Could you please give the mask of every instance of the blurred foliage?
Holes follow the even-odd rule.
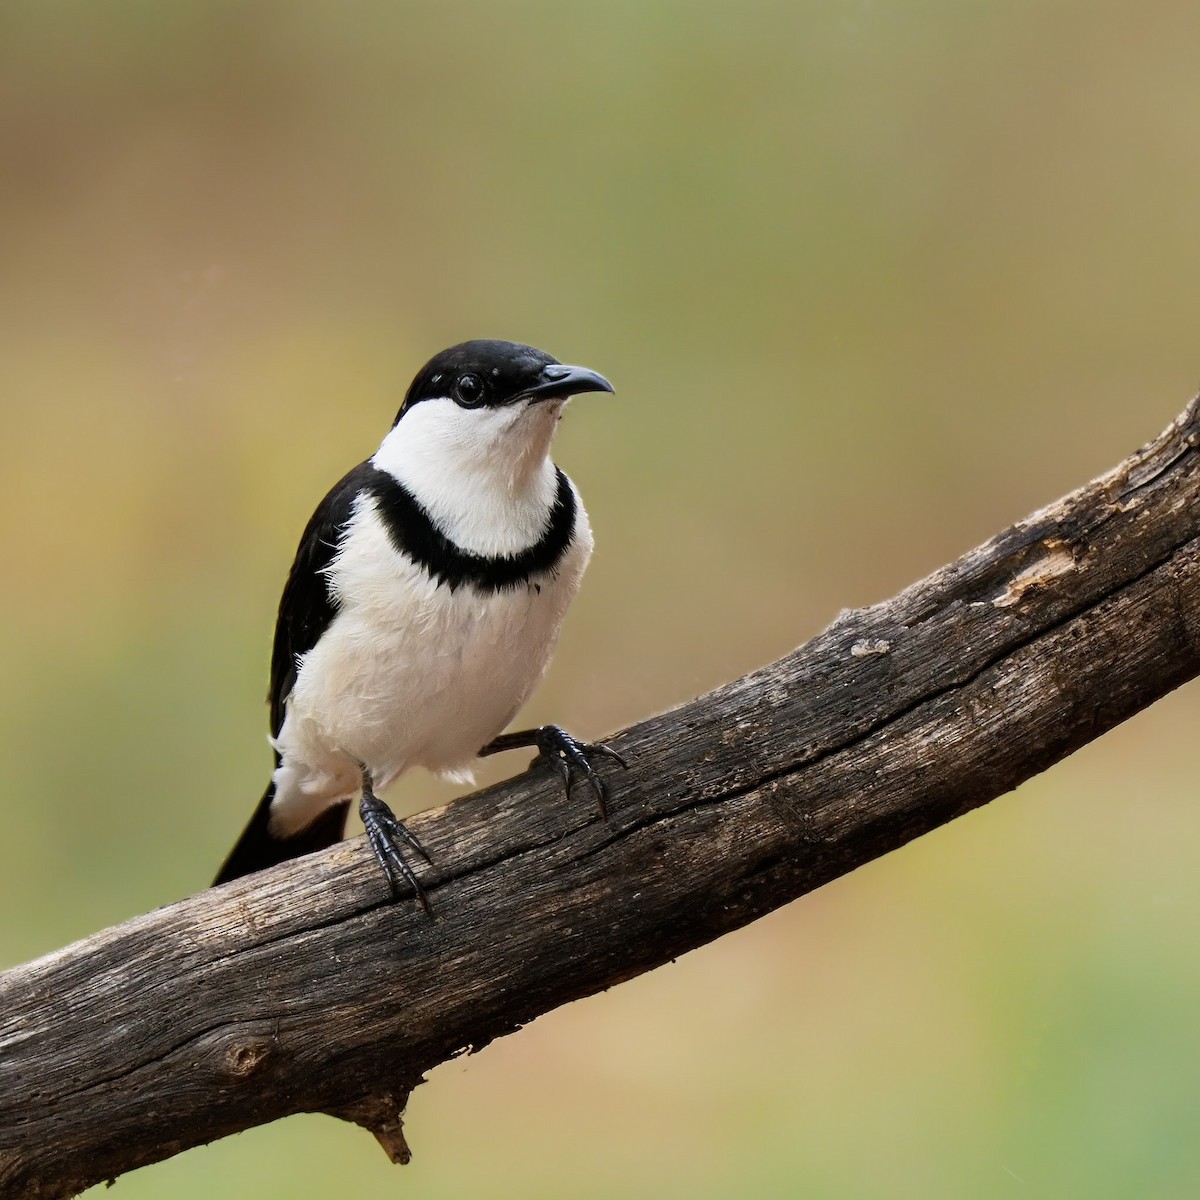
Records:
[[[269,768],[263,699],[273,608],[300,529],[324,488],[377,444],[413,371],[434,349],[469,336],[515,337],[604,370],[620,394],[576,403],[557,447],[593,512],[598,554],[532,715],[598,735],[778,656],[848,607],[874,602],[1122,457],[1181,409],[1200,374],[1193,289],[1200,270],[1200,78],[1194,62],[1200,11],[1188,3],[817,2],[455,3],[11,0],[0,8],[0,531],[3,547],[0,748],[8,789],[0,861],[7,903],[0,958],[11,964],[204,886],[249,812]],[[1196,1194],[1200,881],[1192,738],[1200,705],[1190,687],[1010,797],[703,951],[438,1070],[410,1107],[415,1164],[399,1176],[365,1134],[321,1117],[297,1117],[123,1178],[121,1197],[491,1196],[1174,1197]],[[409,809],[446,798],[447,790],[413,777],[397,789]]]

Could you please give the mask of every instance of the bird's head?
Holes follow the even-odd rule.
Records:
[[[527,345],[497,340],[473,340],[456,345],[434,356],[416,375],[377,459],[409,462],[419,455],[426,465],[457,473],[489,472],[510,478],[515,488],[546,461],[556,423],[570,397],[584,392],[613,392],[612,386],[602,376],[587,368],[562,364],[548,354]]]

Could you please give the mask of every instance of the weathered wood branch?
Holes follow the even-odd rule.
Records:
[[[370,1128],[397,1162],[408,1158],[400,1121],[408,1094],[432,1066],[511,1031],[553,1007],[610,986],[698,946],[1009,790],[1200,672],[1200,399],[1157,440],[1090,485],[1028,518],[882,605],[848,613],[794,654],[698,700],[629,729],[614,740],[634,768],[614,775],[611,822],[600,822],[585,790],[566,802],[548,775],[528,774],[420,817],[413,823],[438,866],[424,873],[436,918],[405,901],[392,904],[362,839],[127,922],[0,977],[0,1197],[57,1197],[203,1142],[301,1110],[329,1112]]]

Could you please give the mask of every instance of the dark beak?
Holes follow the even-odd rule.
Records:
[[[536,383],[513,399],[533,399],[538,401],[564,398],[587,392],[614,392],[612,385],[601,375],[584,367],[561,364],[550,364],[543,368]]]

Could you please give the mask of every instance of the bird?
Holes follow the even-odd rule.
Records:
[[[343,837],[350,806],[356,799],[371,849],[395,897],[407,886],[427,913],[429,900],[403,848],[431,862],[423,846],[377,794],[410,768],[421,767],[455,783],[471,783],[475,758],[521,747],[537,748],[536,760],[556,769],[569,796],[573,782],[586,780],[607,820],[605,785],[591,759],[626,760],[608,745],[578,740],[556,724],[504,733],[549,666],[567,608],[576,594],[594,545],[589,520],[576,487],[549,456],[556,427],[571,396],[615,391],[604,376],[520,343],[480,338],[453,346],[433,356],[414,377],[388,433],[372,456],[349,471],[319,503],[302,536],[280,600],[270,666],[269,707],[274,770],[261,799],[214,881],[214,886],[336,843]]]

